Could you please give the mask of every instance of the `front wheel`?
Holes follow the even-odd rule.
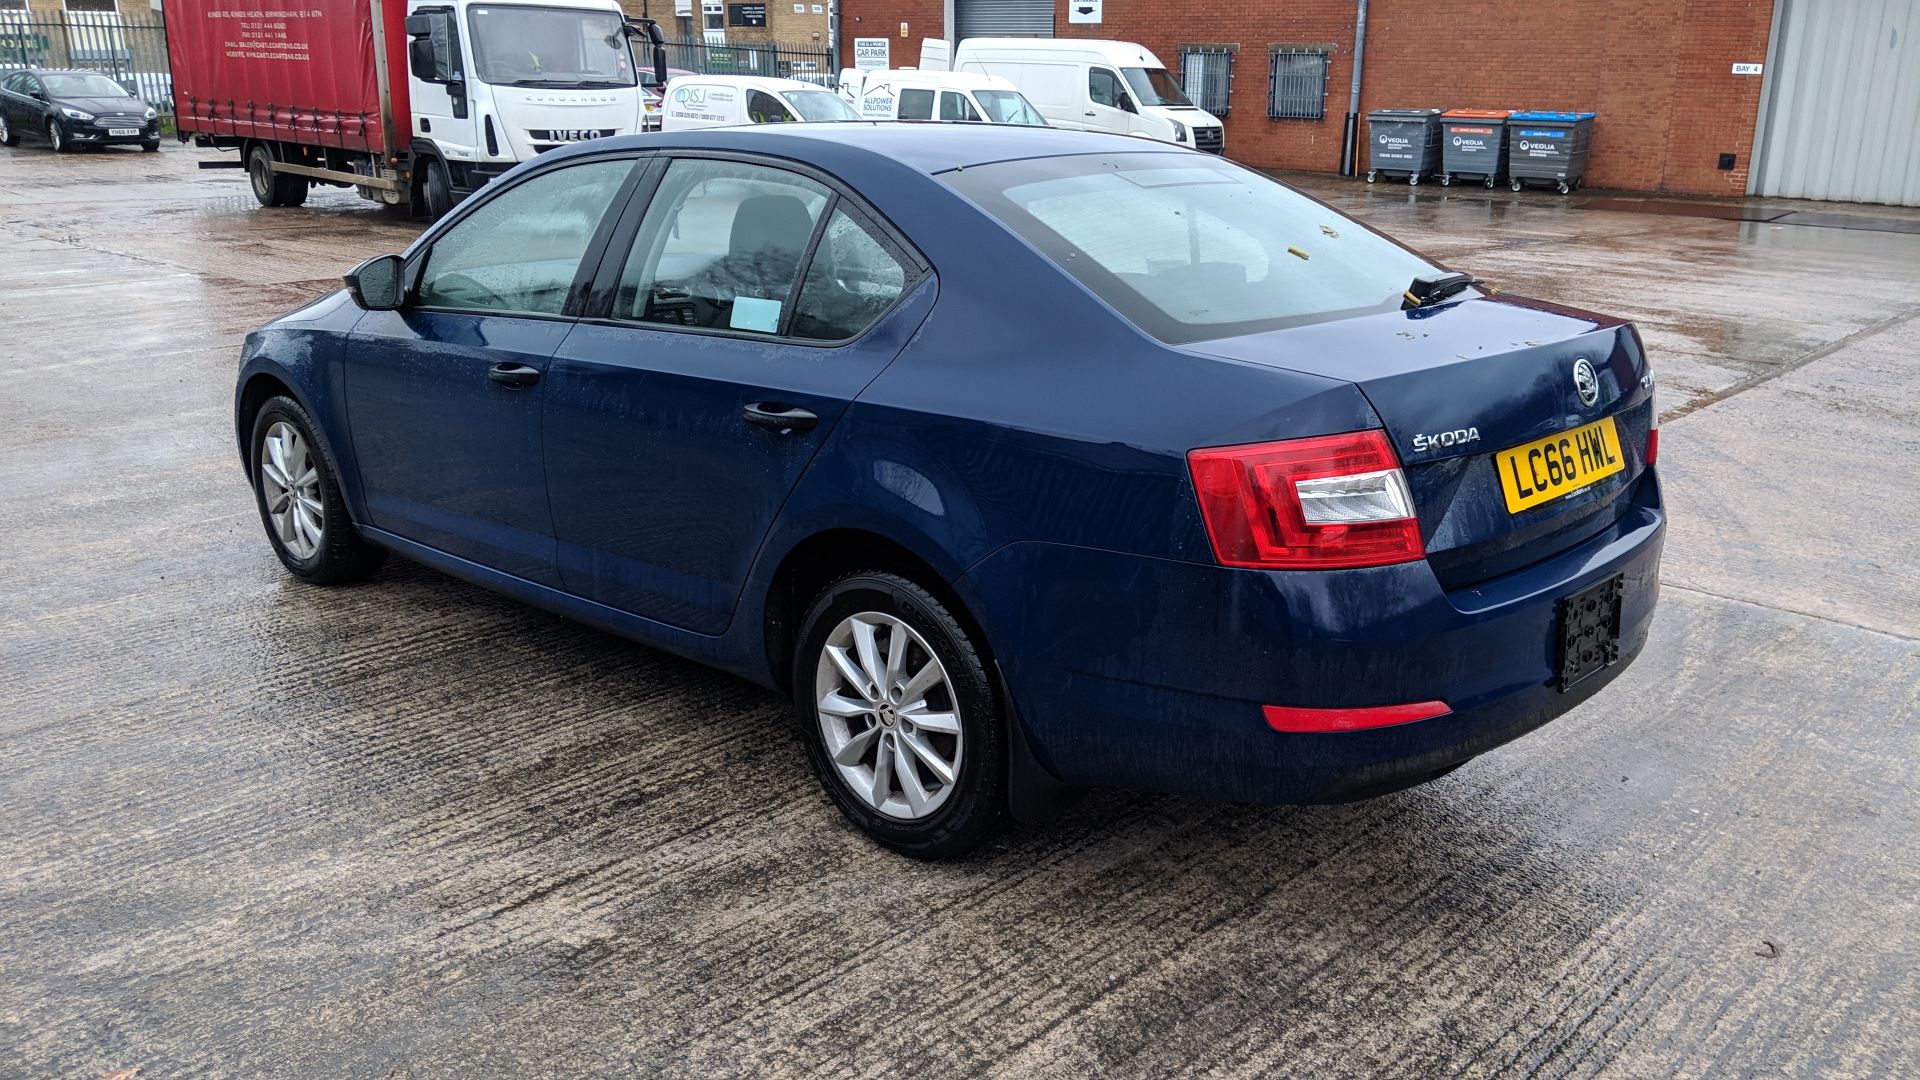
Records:
[[[975,848],[1006,825],[1004,723],[977,643],[941,602],[914,581],[876,569],[845,576],[823,590],[802,621],[793,667],[793,684],[811,765],[831,798],[849,821],[880,845],[909,856],[928,859],[957,856]]]
[[[151,140],[142,142],[141,146],[143,151],[149,153],[154,153],[159,152],[161,145],[160,140]]]
[[[430,222],[438,220],[451,210],[453,203],[451,189],[445,166],[437,160],[429,159],[426,166],[423,187],[427,217]]]
[[[13,132],[4,114],[0,112],[0,146],[12,147],[18,144],[19,140],[18,134]]]
[[[57,118],[48,121],[47,134],[51,151],[57,154],[67,152],[70,148],[63,127]]]
[[[313,433],[315,427],[305,410],[291,398],[281,395],[268,400],[256,416],[251,437],[251,471],[258,509],[276,555],[292,575],[313,584],[339,584],[367,576],[384,561],[385,551],[364,542],[351,521],[331,466]]]

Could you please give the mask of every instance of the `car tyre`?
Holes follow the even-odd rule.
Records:
[[[159,151],[161,147],[160,140],[155,140],[143,141],[141,145],[144,152],[151,153],[155,153]]]
[[[387,552],[364,541],[351,520],[329,459],[314,434],[315,426],[303,406],[288,396],[269,398],[256,415],[249,444],[249,472],[260,515],[276,555],[292,575],[308,583],[324,585],[342,584],[368,576],[384,562]]]
[[[11,127],[4,115],[0,113],[0,146],[12,147],[19,144],[19,135]]]
[[[893,573],[867,569],[839,578],[820,592],[801,621],[791,683],[811,766],[842,815],[878,844],[901,854],[922,859],[950,858],[973,850],[1007,825],[1005,724],[979,643],[942,602],[917,583]],[[840,663],[828,650],[840,649]]]
[[[71,146],[67,140],[63,126],[58,119],[50,119],[48,123],[47,132],[50,150],[55,154],[70,152]]]

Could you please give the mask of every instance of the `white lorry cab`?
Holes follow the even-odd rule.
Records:
[[[405,22],[409,57],[410,146],[417,195],[435,218],[459,199],[516,164],[563,144],[645,130],[646,83],[664,77],[665,55],[657,27],[628,20],[616,0],[541,0],[537,3],[484,0],[409,0]]]
[[[768,77],[717,75],[683,75],[668,80],[661,109],[661,129],[667,131],[751,124],[859,120],[853,108],[835,93],[811,82]]]
[[[1009,80],[992,75],[911,69],[868,70],[846,69],[841,73],[840,92],[865,120],[929,120],[996,123],[1029,126],[1048,126],[1047,121]]]
[[[972,38],[961,42],[951,57],[954,71],[998,76],[1014,84],[1053,126],[1097,130],[1148,137],[1215,153],[1225,152],[1222,121],[1192,104],[1163,64],[1144,47],[1126,41],[1024,38]],[[935,61],[923,47],[922,68],[934,66]]]

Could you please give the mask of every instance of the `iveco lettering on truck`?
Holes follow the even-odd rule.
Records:
[[[316,0],[306,8],[273,11],[230,6],[230,0],[169,0],[168,37],[179,139],[238,152],[256,198],[264,206],[301,206],[313,182],[353,188],[370,201],[421,208],[430,219],[520,162],[559,145],[644,130],[648,90],[666,82],[665,50],[658,27],[651,20],[627,18],[615,0],[542,0],[538,3],[467,0]],[[631,38],[647,44],[647,71],[637,64]]]

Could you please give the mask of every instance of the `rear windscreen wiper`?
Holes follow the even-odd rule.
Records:
[[[1403,310],[1441,302],[1459,293],[1469,287],[1481,285],[1482,281],[1462,272],[1447,272],[1416,277],[1403,294]]]

